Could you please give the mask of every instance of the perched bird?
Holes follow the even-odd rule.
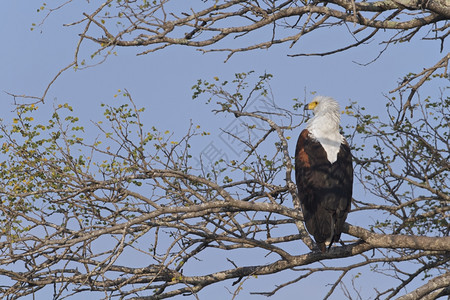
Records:
[[[308,122],[306,128],[301,133],[297,142],[295,154],[295,171],[297,187],[305,224],[308,231],[314,238],[319,248],[323,252],[330,248],[333,242],[338,242],[340,238],[346,218],[351,206],[353,178],[352,156],[349,145],[339,131],[340,113],[338,102],[331,97],[317,96],[312,102],[306,105],[305,109],[313,110],[314,115]]]

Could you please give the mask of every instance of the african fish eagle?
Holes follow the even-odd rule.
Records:
[[[301,133],[297,142],[295,154],[295,171],[297,187],[305,224],[308,231],[314,238],[320,250],[325,253],[326,247],[330,248],[332,243],[339,241],[347,215],[350,209],[352,196],[353,173],[352,158],[349,145],[339,131],[340,113],[338,102],[331,97],[317,96],[304,108],[313,110],[314,115],[308,122],[306,128]]]

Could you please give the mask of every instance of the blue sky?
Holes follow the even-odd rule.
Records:
[[[226,53],[213,53],[203,54],[191,48],[171,47],[162,51],[143,56],[136,56],[142,49],[115,49],[119,55],[110,57],[106,62],[95,67],[77,71],[69,70],[62,75],[50,89],[44,109],[38,111],[45,120],[54,103],[70,103],[83,122],[100,119],[102,115],[101,103],[113,103],[118,100],[114,97],[118,89],[127,89],[139,106],[146,106],[145,119],[162,130],[170,130],[181,136],[185,133],[191,121],[210,131],[213,139],[219,135],[218,128],[225,128],[233,120],[210,113],[211,107],[198,100],[193,101],[191,88],[198,79],[210,79],[215,76],[225,79],[231,79],[234,73],[254,70],[258,75],[267,72],[273,74],[272,87],[275,103],[285,108],[291,107],[295,98],[312,100],[311,91],[336,98],[343,108],[350,100],[368,108],[370,113],[384,115],[384,94],[396,87],[397,81],[409,72],[418,72],[424,67],[434,65],[442,56],[439,43],[435,41],[423,41],[416,37],[412,42],[391,46],[377,61],[367,66],[357,65],[354,61],[366,63],[374,59],[384,47],[377,38],[367,45],[328,57],[306,57],[290,58],[285,55],[301,52],[321,52],[335,49],[337,44],[349,39],[344,29],[337,32],[325,31],[307,36],[298,42],[294,49],[288,49],[286,45],[276,46],[269,49],[236,54],[226,63],[222,62],[226,59]],[[63,24],[78,20],[86,6],[84,0],[52,15],[40,26],[31,31],[32,23],[40,24],[44,14],[36,11],[40,3],[32,4],[28,1],[17,1],[7,0],[0,11],[0,30],[3,42],[0,48],[0,90],[12,93],[41,96],[49,81],[72,60],[81,27],[64,27]],[[6,120],[13,118],[13,98],[5,93],[0,93],[0,99],[3,108],[0,117]],[[294,297],[295,288],[280,292],[276,297]],[[319,289],[323,288],[322,281],[310,282]],[[365,196],[364,190],[359,189],[355,196]],[[358,219],[350,216],[348,221],[358,224]],[[208,287],[209,292],[217,293],[216,287]],[[292,138],[290,147],[292,152],[296,138]],[[263,281],[254,282],[259,286]]]

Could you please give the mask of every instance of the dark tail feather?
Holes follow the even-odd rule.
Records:
[[[334,235],[329,245],[328,244],[328,249],[326,250],[329,250],[333,244],[334,243],[341,242],[340,243],[342,244],[340,245],[344,245],[344,243],[342,241],[340,242],[340,234],[336,235]],[[324,246],[325,248],[325,245]]]

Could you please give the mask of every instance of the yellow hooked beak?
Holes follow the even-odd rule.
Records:
[[[318,104],[318,102],[317,101],[314,101],[310,102],[311,103],[305,105],[304,110],[314,110],[314,109]]]

